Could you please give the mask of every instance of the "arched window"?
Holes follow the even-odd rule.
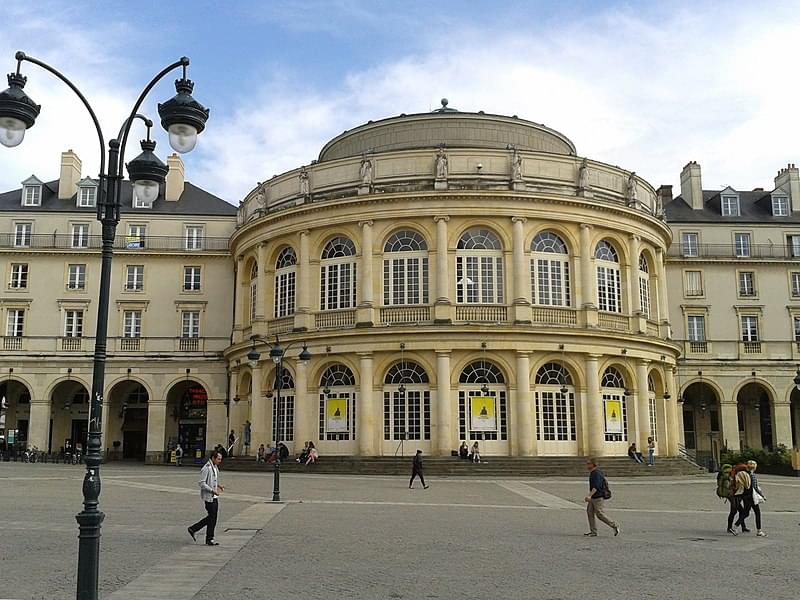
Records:
[[[575,393],[572,377],[569,372],[563,365],[556,363],[547,363],[538,370],[535,379],[536,428],[537,440],[542,440],[546,442],[576,442]]]
[[[255,319],[257,304],[258,270],[258,263],[253,262],[250,273],[250,307],[249,312],[250,322],[252,323]]]
[[[474,228],[465,232],[458,241],[456,259],[456,279],[457,301],[461,303],[504,304],[503,257],[502,246],[498,237],[492,232],[487,229]]]
[[[595,252],[597,275],[597,286],[598,306],[599,310],[618,313],[622,312],[621,301],[621,284],[619,258],[615,248],[605,240],[598,242]]]
[[[274,314],[275,318],[285,317],[294,314],[295,310],[296,286],[296,271],[297,259],[295,251],[292,247],[286,247],[279,253],[275,267]]]
[[[649,267],[648,262],[643,252],[639,257],[639,289],[641,309],[645,317],[650,317],[650,294]]]
[[[542,232],[535,237],[531,245],[532,258],[530,263],[533,305],[570,306],[569,256],[566,244],[560,237],[551,232]]]
[[[319,393],[319,440],[337,441],[356,440],[355,426],[356,420],[356,399],[355,378],[351,370],[344,365],[336,364],[327,368],[320,378]]]
[[[605,441],[623,442],[627,440],[627,431],[626,386],[624,378],[620,372],[614,367],[607,367],[601,379],[601,393],[604,404],[605,424]]]
[[[383,398],[384,402],[383,422],[384,428],[384,440],[430,440],[431,424],[431,405],[428,375],[421,366],[413,362],[403,361],[392,366],[387,372],[384,378]]]
[[[383,302],[384,306],[418,304],[425,304],[429,303],[428,292],[428,249],[425,241],[419,233],[409,230],[403,230],[394,233],[388,238],[384,246],[383,277]]]
[[[338,236],[329,241],[322,252],[320,268],[320,310],[333,310],[351,308],[356,305],[356,251],[353,242],[346,237]]]
[[[459,431],[461,440],[500,440],[504,441],[508,439],[507,407],[507,389],[503,372],[494,364],[484,360],[479,360],[466,365],[459,376]]]
[[[273,395],[272,439],[275,441],[282,441],[284,442],[293,441],[294,420],[295,388],[294,380],[290,372],[284,368],[282,374],[280,401],[280,433],[278,430],[278,409],[277,394]],[[273,375],[272,390],[278,389]]]

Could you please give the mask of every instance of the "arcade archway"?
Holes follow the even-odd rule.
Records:
[[[111,445],[110,451],[116,458],[131,459],[144,461],[146,453],[149,396],[145,387],[139,382],[135,380],[127,380],[118,383],[111,389],[108,395],[108,414],[105,420],[107,431],[107,445]]]
[[[204,455],[206,446],[207,422],[207,408],[208,396],[207,391],[203,385],[191,379],[187,379],[172,386],[167,394],[167,415],[165,433],[165,448],[173,448],[179,442],[184,451],[184,457],[195,457]]]
[[[81,382],[73,380],[66,380],[57,384],[51,394],[51,419],[48,440],[48,452],[57,452],[62,453],[77,450],[86,451],[88,432],[89,406],[89,391]]]
[[[27,387],[19,381],[7,378],[0,383],[0,397],[4,402],[5,409],[0,418],[0,453],[9,450],[23,450],[27,445],[30,417],[30,408],[31,394]]]

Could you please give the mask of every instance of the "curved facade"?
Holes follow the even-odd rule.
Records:
[[[648,436],[656,436],[659,454],[676,454],[680,438],[677,406],[670,393],[678,347],[670,341],[664,257],[671,240],[653,187],[630,172],[578,156],[566,136],[516,118],[447,111],[382,120],[345,133],[327,144],[316,163],[276,177],[254,190],[241,204],[230,248],[237,265],[233,344],[225,352],[231,371],[231,425],[252,421],[253,447],[276,439],[275,373],[266,345],[277,336],[288,350],[281,394],[281,438],[291,446],[312,439],[323,454],[393,455],[402,439],[428,453],[448,455],[463,441],[479,441],[485,455],[621,455],[632,441],[643,446]],[[305,341],[314,358],[305,366],[293,360]],[[245,356],[255,342],[261,361],[251,365]]]

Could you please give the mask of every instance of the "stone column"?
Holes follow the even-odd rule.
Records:
[[[255,321],[260,321],[264,320],[267,314],[266,306],[267,276],[267,243],[260,243],[257,249],[258,270],[257,281],[257,292],[255,312]]]
[[[513,284],[513,296],[512,309],[514,322],[523,323],[531,322],[531,311],[530,306],[532,301],[530,275],[530,265],[526,264],[524,248],[524,224],[527,219],[520,217],[512,217],[512,232],[513,266],[512,272]]]
[[[720,409],[721,429],[721,438],[720,443],[730,450],[740,451],[740,443],[738,421],[738,404],[734,401],[732,402],[721,399]]]
[[[164,462],[164,454],[166,438],[167,406],[166,399],[162,400],[157,400],[149,399],[147,407],[148,412],[147,419],[146,450],[146,462],[150,464],[158,464]]]
[[[373,386],[373,361],[372,352],[358,353],[360,360],[360,383],[357,410],[357,423],[356,428],[359,452],[360,456],[375,456],[375,440],[377,436],[375,414],[375,402]]]
[[[581,306],[584,312],[587,327],[597,327],[597,308],[595,303],[596,285],[596,278],[593,261],[593,249],[591,246],[591,226],[583,223],[580,227],[580,279],[581,283],[580,290],[580,296]]]
[[[32,400],[30,404],[28,439],[29,446],[35,446],[43,451],[49,451],[48,446],[48,439],[51,410],[51,406],[49,401],[34,401]]]
[[[266,402],[262,392],[262,369],[260,361],[256,367],[252,368],[251,375],[251,394],[250,398],[251,414],[251,446],[257,449],[262,442],[266,447],[270,447],[271,436],[266,411]]]
[[[598,372],[599,368],[598,360],[601,355],[593,354],[587,354],[585,360],[585,370],[587,390],[586,427],[588,431],[589,447],[589,454],[600,455],[604,452],[605,436],[604,410],[600,390],[599,376]]]
[[[294,415],[295,419],[294,428],[294,441],[296,450],[301,447],[307,441],[315,441],[317,444],[317,436],[314,432],[313,420],[316,413],[314,409],[315,404],[310,396],[308,392],[307,380],[308,366],[305,362],[297,360],[295,371],[295,398]]]
[[[236,258],[235,281],[235,301],[234,316],[233,339],[235,343],[242,341],[242,332],[244,320],[244,305],[246,296],[242,284],[244,273],[244,259],[241,255]]]
[[[361,258],[359,266],[359,272],[357,275],[357,281],[360,277],[360,287],[359,285],[360,296],[357,308],[357,313],[356,318],[357,326],[370,326],[374,324],[373,263],[373,220],[358,222],[362,229],[361,250]]]
[[[437,454],[441,456],[449,456],[453,445],[452,433],[453,427],[451,405],[450,368],[450,351],[437,351],[437,391],[436,395],[437,409],[436,444]]]
[[[309,330],[314,328],[314,317],[312,309],[312,304],[311,293],[313,288],[311,280],[310,247],[309,236],[310,232],[307,230],[299,232],[299,250],[297,272],[297,289],[296,287],[297,301],[294,328],[303,331]]]
[[[639,292],[639,270],[638,266],[640,247],[640,238],[636,235],[629,235],[628,242],[629,263],[628,266],[628,276],[629,312],[632,314],[637,314],[642,312],[641,300]]]
[[[534,419],[530,380],[530,353],[518,351],[516,365],[516,394],[511,417],[516,421],[517,448],[519,456],[533,456],[537,454],[536,443],[534,437]]]
[[[632,439],[637,440],[637,446],[646,456],[647,438],[654,435],[650,430],[650,415],[648,381],[648,366],[651,361],[642,359],[637,361],[636,366],[636,389],[637,397],[635,421],[638,430],[638,436],[633,436]]]
[[[793,447],[791,413],[791,406],[789,402],[775,402],[773,409],[773,418],[774,440],[774,445],[782,444],[790,449]]]
[[[666,274],[664,260],[664,250],[659,247],[656,251],[656,270],[658,277],[656,284],[658,288],[659,308],[658,317],[663,325],[661,332],[661,337],[671,337],[669,325],[668,298]]]
[[[434,319],[438,322],[452,322],[452,317],[450,307],[452,304],[449,291],[450,289],[449,285],[450,281],[448,269],[448,216],[434,216],[437,228],[436,245],[436,287],[434,296],[436,297],[434,309]]]

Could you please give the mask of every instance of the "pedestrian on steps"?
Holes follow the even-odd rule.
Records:
[[[423,467],[422,450],[418,449],[413,459],[412,466],[412,473],[411,478],[409,484],[409,489],[412,489],[414,480],[418,475],[419,477],[424,489],[427,489],[429,486],[425,482],[423,472]]]

